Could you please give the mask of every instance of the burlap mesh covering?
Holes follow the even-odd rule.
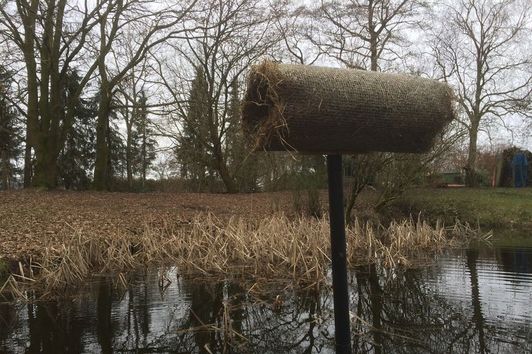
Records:
[[[330,68],[311,66],[281,64],[266,62],[252,68],[250,75],[242,113],[244,131],[252,136],[253,148],[274,151],[293,150],[306,153],[349,153],[375,151],[404,152],[422,152],[429,149],[435,137],[454,117],[451,89],[445,84],[432,80],[412,76],[371,72],[359,70]]]

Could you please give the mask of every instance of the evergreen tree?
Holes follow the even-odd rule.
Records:
[[[192,182],[192,187],[198,191],[206,187],[208,177],[213,175],[212,170],[209,168],[210,162],[208,147],[208,136],[209,132],[208,121],[208,85],[202,68],[197,66],[195,77],[193,81],[189,96],[189,103],[187,116],[183,123],[181,135],[179,139],[179,144],[176,153],[176,158],[180,165],[180,172],[182,177]]]
[[[123,140],[118,127],[115,123],[111,121],[110,126],[108,130],[108,134],[107,138],[109,147],[108,152],[109,155],[107,160],[108,166],[109,176],[109,189],[112,189],[113,186],[111,182],[116,182],[117,179],[121,179],[125,178],[127,168],[126,167],[126,147]],[[112,112],[111,118],[116,116]]]
[[[15,184],[17,175],[21,172],[17,167],[16,162],[23,152],[22,145],[22,129],[18,123],[19,115],[9,99],[13,97],[11,86],[13,80],[11,74],[2,67],[0,67],[0,189],[10,189]]]
[[[145,186],[146,176],[156,156],[155,150],[157,143],[154,138],[154,132],[149,123],[147,104],[147,98],[143,90],[141,91],[139,97],[137,106],[134,107],[133,118],[132,146],[133,154],[133,172],[139,175],[141,182],[141,187],[143,190]]]
[[[111,190],[119,187],[117,182],[125,178],[127,169],[126,145],[117,123],[118,119],[117,114],[117,107],[121,105],[117,100],[113,99],[109,111],[109,118],[104,122],[108,125],[105,129],[106,133],[105,137],[106,155],[105,159],[106,165],[105,171],[106,175],[104,181],[106,185],[96,185],[95,175],[92,181],[92,188]],[[91,137],[94,148],[93,154],[94,158],[91,165],[96,171],[96,167],[97,133],[95,128],[93,132],[91,129]],[[101,93],[100,91],[94,99],[95,118],[91,121],[96,122],[98,113],[98,102],[100,102],[99,96]],[[97,125],[97,123],[92,124]]]
[[[228,123],[226,139],[226,146],[229,168],[237,183],[239,191],[244,192],[250,192],[259,190],[259,162],[256,154],[252,154],[249,148],[249,144],[241,128],[241,102],[239,94],[239,85],[236,79],[232,82],[231,87],[228,117]]]
[[[79,98],[74,108],[74,122],[65,139],[65,145],[61,151],[58,165],[59,175],[66,189],[85,189],[89,188],[91,180],[91,172],[94,167],[95,151],[95,129],[97,110],[97,102],[96,97],[90,100]],[[68,77],[67,85],[65,91],[66,96],[70,95],[75,92],[78,88],[80,78],[77,72],[71,72]]]

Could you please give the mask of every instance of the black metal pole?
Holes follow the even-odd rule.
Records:
[[[335,324],[335,330],[336,352],[350,354],[351,350],[350,322],[349,307],[349,298],[347,278],[346,251],[345,220],[343,202],[343,180],[342,155],[327,155],[328,182],[329,198],[330,222],[331,246],[332,272]]]

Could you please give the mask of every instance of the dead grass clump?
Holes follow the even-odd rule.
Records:
[[[251,146],[251,150],[257,150],[264,147],[272,137],[271,135],[276,134],[275,138],[284,143],[283,135],[287,135],[287,124],[284,116],[285,104],[279,96],[278,91],[279,86],[282,82],[277,64],[270,61],[266,61],[261,64],[254,66],[252,71],[248,79],[248,90],[242,108],[243,116],[247,118],[247,124],[242,125],[246,134],[252,137]]]
[[[237,273],[263,279],[286,279],[307,283],[318,283],[326,279],[330,263],[329,223],[327,219],[307,218],[291,219],[283,215],[276,215],[257,220],[250,220],[239,217],[221,219],[209,213],[196,215],[187,223],[170,223],[156,226],[145,224],[144,231],[135,235],[116,232],[108,234],[98,234],[72,229],[72,236],[60,247],[46,246],[41,260],[30,265],[30,273],[22,271],[17,280],[11,277],[4,289],[19,288],[20,282],[38,284],[46,293],[81,283],[93,274],[100,272],[118,273],[148,264],[176,264],[182,272],[201,273],[205,275]],[[422,255],[432,254],[446,247],[460,245],[479,234],[466,225],[456,224],[450,229],[438,224],[435,228],[422,221],[413,219],[393,223],[386,227],[356,221],[347,231],[349,266],[371,263],[378,263],[386,267],[408,266],[413,264]]]
[[[59,248],[53,247],[46,247],[41,261],[35,264],[39,279],[43,279],[47,290],[58,289],[73,284],[78,284],[86,279],[94,272],[114,272],[134,268],[138,263],[132,249],[132,240],[122,236],[118,233],[107,236],[86,234],[81,230],[73,230],[73,237]]]

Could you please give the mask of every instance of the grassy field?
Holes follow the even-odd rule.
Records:
[[[416,214],[421,212],[423,216],[432,220],[440,219],[447,223],[453,223],[457,218],[461,221],[487,228],[503,228],[532,229],[532,189],[499,188],[493,189],[440,188],[442,189],[414,189],[407,192],[395,205],[404,212]]]

